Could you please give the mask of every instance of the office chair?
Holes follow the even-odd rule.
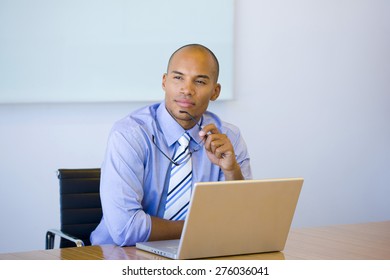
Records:
[[[74,247],[78,247],[90,245],[90,234],[96,227],[100,221],[102,216],[102,211],[99,191],[100,181],[100,169],[97,168],[93,169],[58,169],[58,175],[60,190],[60,230],[56,229],[51,229],[46,232],[46,249],[53,249],[56,235],[60,237],[59,248]]]

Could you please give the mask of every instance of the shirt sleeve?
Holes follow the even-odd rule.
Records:
[[[226,132],[225,132],[231,141],[235,152],[237,162],[240,165],[241,171],[245,180],[249,180],[253,178],[250,163],[250,159],[246,143],[243,138],[239,129],[233,125],[227,124],[227,128]],[[224,181],[224,176],[223,179]]]
[[[149,238],[151,228],[151,216],[145,213],[141,204],[144,194],[143,182],[144,172],[144,167],[145,145],[142,145],[142,140],[138,134],[131,131],[114,130],[110,132],[105,159],[102,166],[101,185],[100,187],[102,206],[104,213],[105,224],[112,239],[118,246],[133,246],[136,242],[145,241]]]
[[[236,147],[235,151],[237,160],[241,168],[241,171],[245,180],[248,180],[253,179],[250,163],[250,159],[246,144],[244,140],[241,136],[241,133],[238,138],[238,144],[236,144],[237,149]]]

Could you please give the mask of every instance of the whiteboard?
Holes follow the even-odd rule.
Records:
[[[234,0],[201,0],[193,1],[171,0],[149,0],[145,1],[121,0],[35,0],[0,0],[0,103],[78,102],[158,101],[163,99],[164,95],[161,86],[162,75],[166,70],[168,59],[177,48],[189,43],[201,43],[210,48],[216,55],[220,63],[220,82],[222,86],[221,99],[231,99],[233,95],[233,46]]]

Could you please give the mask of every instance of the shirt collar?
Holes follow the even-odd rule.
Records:
[[[169,113],[166,108],[165,103],[163,101],[157,109],[157,113],[156,116],[162,132],[166,140],[168,146],[173,145],[186,131],[190,135],[192,139],[196,141],[198,144],[202,141],[199,135],[199,128],[197,124],[192,128],[187,131],[184,130]]]
[[[165,102],[162,102],[158,108],[157,111],[157,120],[161,128],[162,133],[164,136],[166,140],[168,146],[172,145],[182,136],[185,131],[168,112],[165,106]]]

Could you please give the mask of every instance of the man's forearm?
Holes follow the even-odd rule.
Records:
[[[238,164],[237,164],[234,169],[228,171],[224,171],[225,179],[226,181],[235,180],[243,180],[245,179],[241,171],[240,165]]]
[[[150,241],[157,240],[179,239],[181,235],[184,224],[184,220],[180,221],[172,221],[159,218],[155,217],[151,217],[152,224],[151,233],[149,239]]]

